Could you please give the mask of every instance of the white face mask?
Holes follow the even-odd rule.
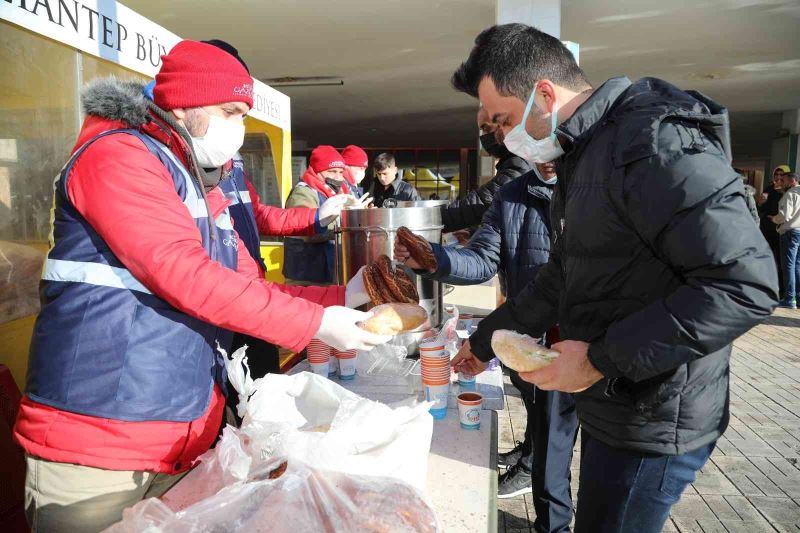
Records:
[[[199,165],[206,168],[219,167],[231,160],[241,147],[243,143],[245,132],[244,124],[226,120],[221,117],[209,114],[209,122],[207,131],[203,137],[191,137],[193,146]]]
[[[360,184],[363,180],[365,177],[366,171],[364,170],[352,170],[351,168],[351,171],[352,175],[356,182],[356,184]]]
[[[534,99],[538,85],[537,81],[528,100],[521,122],[517,125],[505,136],[504,143],[509,151],[533,164],[551,162],[563,155],[564,151],[560,145],[555,133],[557,122],[557,103],[554,102],[553,109],[551,113],[551,132],[549,136],[539,140],[532,138],[527,132],[525,127]]]

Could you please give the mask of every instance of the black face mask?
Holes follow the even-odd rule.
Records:
[[[480,136],[480,142],[485,151],[496,158],[502,158],[510,153],[503,143],[500,143],[497,139],[494,133],[488,133]]]
[[[325,178],[326,183],[334,192],[338,194],[340,192],[343,182],[343,181],[330,178]]]

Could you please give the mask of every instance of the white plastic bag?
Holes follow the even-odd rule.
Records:
[[[256,465],[245,480],[223,488],[219,492],[175,513],[159,499],[147,499],[124,511],[123,521],[107,529],[105,533],[147,533],[242,532],[298,533],[302,532],[349,533],[391,532],[406,533],[437,533],[438,527],[434,513],[416,490],[406,484],[390,478],[351,475],[317,469],[296,460],[278,458]]]
[[[282,457],[301,460],[316,468],[360,475],[388,476],[405,481],[420,490],[424,489],[434,420],[429,414],[430,402],[393,407],[360,397],[328,379],[308,372],[291,375],[270,374],[253,381],[242,362],[246,362],[245,349],[235,351],[227,366],[230,381],[239,393],[238,411],[243,420],[241,431],[248,438],[254,454],[261,458]]]

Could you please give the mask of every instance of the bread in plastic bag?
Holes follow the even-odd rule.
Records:
[[[6,322],[30,315],[38,313],[40,308],[39,291],[39,284],[42,274],[42,266],[46,255],[33,247],[6,241],[0,241],[0,323]]]
[[[550,364],[559,356],[559,352],[551,350],[541,345],[530,336],[509,330],[497,330],[492,334],[491,346],[494,353],[507,367],[519,372],[530,372],[542,369]]]
[[[427,464],[433,428],[433,420],[429,413],[430,403],[424,402],[415,405],[391,406],[364,398],[323,377],[307,372],[290,375],[270,374],[252,381],[247,370],[245,350],[239,349],[227,362],[228,375],[233,386],[239,393],[238,413],[243,417],[242,431],[253,447],[252,455],[265,458],[281,456],[301,460],[314,467],[354,474],[389,476],[405,481],[420,490],[424,489],[427,476]]]
[[[257,465],[244,481],[223,488],[214,495],[175,513],[161,500],[148,499],[124,511],[123,521],[107,529],[106,533],[137,533],[244,532],[297,533],[309,531],[331,533],[434,533],[439,531],[435,515],[417,491],[410,486],[394,479],[368,476],[357,476],[314,468],[298,460],[278,458]]]

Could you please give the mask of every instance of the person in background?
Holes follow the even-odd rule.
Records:
[[[364,192],[363,184],[369,164],[367,153],[361,148],[355,145],[348,145],[342,152],[342,156],[347,166],[346,178],[350,184],[351,193],[355,196],[360,198]]]
[[[455,370],[477,374],[492,360],[491,335],[499,329],[514,330],[538,337],[557,323],[562,341],[552,347],[561,354],[543,369],[519,375],[542,389],[574,393],[582,436],[576,532],[660,533],[671,509],[707,461],[729,422],[729,381],[732,341],[771,315],[777,301],[777,275],[767,245],[748,215],[741,178],[731,169],[727,110],[697,92],[685,92],[659,79],[646,78],[633,82],[624,77],[612,78],[593,88],[567,48],[556,38],[523,23],[489,27],[478,36],[468,58],[453,74],[454,87],[480,99],[491,119],[502,127],[507,148],[532,163],[554,161],[559,179],[551,210],[553,238],[549,259],[529,285],[480,322],[477,329],[452,361]]]
[[[415,187],[399,178],[395,159],[393,155],[386,153],[381,153],[375,159],[373,163],[373,167],[375,174],[375,178],[370,189],[370,193],[375,207],[395,207],[397,201],[418,201],[422,199]]]
[[[797,309],[797,300],[800,293],[800,258],[797,253],[800,248],[800,188],[798,184],[798,177],[796,173],[789,172],[782,175],[782,186],[784,193],[779,204],[778,214],[772,217],[772,222],[778,225],[777,230],[780,237],[781,264],[786,285],[786,289],[783,298],[780,303],[780,307],[792,309]]]
[[[124,509],[147,497],[158,497],[171,487],[216,440],[224,409],[225,366],[216,345],[230,349],[230,331],[239,331],[294,350],[302,350],[314,337],[342,349],[369,349],[390,339],[372,335],[356,325],[369,315],[352,309],[369,301],[364,291],[338,287],[290,287],[266,282],[233,228],[228,203],[215,178],[200,169],[219,167],[234,157],[244,139],[244,117],[253,105],[253,79],[235,58],[211,45],[184,39],[164,55],[151,101],[144,96],[144,84],[109,77],[95,81],[84,89],[81,100],[86,116],[69,160],[54,183],[53,242],[42,273],[41,306],[31,343],[26,388],[13,433],[27,455],[26,514],[34,532],[97,532],[120,520]]]
[[[756,189],[748,184],[748,179],[744,172],[737,168],[733,169],[740,175],[744,186],[745,198],[746,203],[751,216],[755,220],[756,225],[760,225],[760,216],[756,196]]]
[[[511,153],[503,143],[503,135],[498,126],[490,121],[485,109],[480,107],[477,114],[477,120],[480,133],[480,144],[488,154],[497,159],[496,172],[493,178],[476,190],[468,192],[465,197],[454,201],[441,208],[441,214],[444,233],[452,232],[479,225],[483,215],[492,203],[494,194],[505,184],[531,170],[531,165],[522,158]]]
[[[516,297],[548,261],[551,242],[550,205],[553,188],[557,180],[554,165],[546,163],[503,186],[494,195],[494,199],[473,236],[463,248],[446,247],[430,243],[439,268],[433,272],[417,271],[420,275],[455,285],[469,285],[481,283],[499,273],[506,280],[508,297]],[[536,514],[535,531],[560,532],[569,528],[573,516],[570,486],[570,464],[578,426],[574,401],[570,394],[554,391],[544,391],[521,379],[516,371],[509,370],[511,381],[519,389],[527,415],[527,425],[523,442],[510,451],[498,455],[498,464],[509,469],[498,479],[498,498],[505,499],[532,493]],[[395,243],[395,259],[414,269],[420,268],[403,245]]]
[[[317,236],[302,238],[289,238],[285,239],[283,274],[289,284],[304,285],[332,284],[335,278],[334,263],[333,222],[319,229]],[[319,145],[311,153],[309,166],[299,182],[293,187],[286,201],[286,207],[296,207],[317,208],[330,198],[340,194],[351,196],[350,187],[344,176],[347,166],[342,155],[331,145]]]
[[[772,217],[777,215],[780,201],[783,193],[783,176],[792,171],[788,165],[779,165],[774,170],[772,176],[772,187],[766,192],[767,197],[760,207],[760,229],[768,244],[772,252],[779,276],[779,285],[781,294],[784,294],[786,285],[781,264],[780,237],[777,231],[777,227],[772,221]]]

